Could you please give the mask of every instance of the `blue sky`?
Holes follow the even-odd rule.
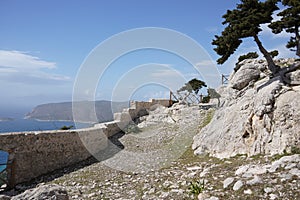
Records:
[[[0,0],[0,90],[1,94],[0,107],[10,108],[18,106],[30,107],[43,103],[67,101],[72,101],[73,85],[81,65],[93,49],[102,42],[114,35],[131,29],[147,27],[158,27],[170,29],[180,32],[193,39],[203,47],[213,60],[217,60],[218,56],[214,51],[211,42],[215,35],[220,33],[223,29],[221,16],[229,9],[233,9],[238,1],[211,0],[207,1],[192,0],[188,1],[178,0],[153,0],[149,1],[143,0],[85,0],[46,1],[32,0],[21,1],[13,0]],[[111,92],[123,74],[138,66],[149,63],[155,63],[162,66],[167,66],[184,75],[187,79],[195,77],[200,79],[193,68],[184,60],[170,53],[156,50],[144,50],[139,52],[134,52],[124,56],[112,64],[111,68],[107,70],[105,75],[99,82],[98,90],[94,93],[95,99],[111,99]],[[260,37],[268,50],[278,49],[281,57],[294,57],[294,53],[284,48],[289,35],[285,34],[278,36],[273,34],[264,26]],[[246,39],[236,54],[229,59],[223,66],[217,66],[220,73],[229,74],[232,70],[238,56],[257,49],[252,39]],[[154,97],[159,98],[167,96],[166,89],[157,86],[145,86],[134,92],[130,98],[144,100]],[[173,79],[172,73],[164,68],[163,79]],[[184,83],[178,80],[173,87],[178,87]],[[149,74],[138,74],[139,78]]]

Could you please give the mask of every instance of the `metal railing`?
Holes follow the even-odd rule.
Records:
[[[202,102],[203,96],[202,94],[198,95],[191,93],[186,94],[174,93],[171,91],[170,92],[170,100],[171,102],[174,98],[175,101],[181,101],[179,100],[186,102],[184,103],[198,104]]]
[[[228,81],[229,75],[226,75],[222,74],[222,85],[227,85],[229,80]]]

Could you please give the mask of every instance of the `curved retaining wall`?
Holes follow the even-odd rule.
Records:
[[[39,176],[53,171],[82,161],[88,158],[99,150],[99,144],[101,144],[100,150],[105,148],[107,145],[107,138],[121,131],[123,127],[127,126],[131,119],[147,114],[145,110],[151,109],[151,106],[158,104],[165,106],[169,106],[171,105],[169,100],[152,100],[149,102],[132,102],[130,108],[126,109],[121,113],[114,113],[114,121],[105,123],[97,124],[93,127],[84,129],[70,130],[39,131],[8,133],[0,134],[0,150],[3,150],[9,153],[7,170],[8,178],[8,187],[14,187],[16,184],[28,181]],[[89,152],[84,146],[89,145]]]

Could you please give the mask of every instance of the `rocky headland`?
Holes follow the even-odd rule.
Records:
[[[149,115],[137,119],[124,129],[123,133],[117,134],[109,138],[113,145],[112,150],[117,146],[119,150],[114,156],[105,160],[86,163],[62,169],[46,176],[41,177],[30,183],[18,185],[12,190],[3,192],[0,199],[129,199],[208,199],[212,200],[223,199],[300,199],[300,131],[300,76],[299,62],[292,59],[277,60],[277,64],[283,67],[291,66],[288,70],[282,69],[282,76],[271,77],[265,62],[260,60],[245,60],[239,64],[239,69],[230,76],[229,84],[221,87],[217,90],[221,97],[219,107],[195,105],[191,106],[176,104],[169,108],[156,106],[147,111]],[[116,159],[126,151],[136,153],[131,155],[145,155],[140,158],[128,157],[124,160]],[[129,163],[139,161],[133,168]]]
[[[129,102],[115,102],[107,101],[101,100],[103,101],[85,101],[77,102],[71,103],[73,102],[52,103],[44,104],[36,106],[32,111],[26,114],[25,119],[33,119],[45,121],[73,121],[73,110],[74,108],[78,109],[74,112],[80,113],[80,118],[75,120],[78,121],[95,123],[94,119],[91,115],[91,113],[95,112],[98,120],[98,122],[103,122],[112,121],[114,112],[121,112],[124,108],[128,108]]]

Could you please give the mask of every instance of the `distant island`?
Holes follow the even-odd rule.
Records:
[[[15,119],[8,117],[0,117],[0,122],[7,121],[13,121]]]
[[[80,113],[80,122],[93,122],[94,120],[91,114],[95,111],[93,111],[94,108],[96,113],[98,122],[104,122],[113,120],[113,113],[122,111],[124,108],[128,108],[129,102],[116,102],[106,101],[102,100],[102,101],[89,102],[87,101],[75,102],[76,106],[75,106],[77,110],[76,113]],[[39,105],[34,108],[31,112],[26,114],[25,119],[33,119],[47,121],[73,121],[72,102],[63,102],[61,103],[52,103]]]

